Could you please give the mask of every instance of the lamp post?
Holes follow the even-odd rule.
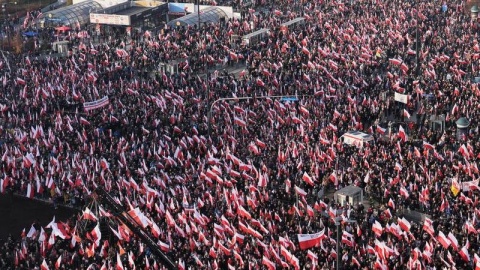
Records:
[[[416,29],[415,33],[416,37],[415,48],[416,59],[415,77],[416,75],[417,79],[420,74],[420,61],[419,56],[420,52],[419,27],[419,17],[418,12],[419,14],[418,7],[418,0],[416,6],[417,6],[416,15]]]
[[[292,98],[307,97],[311,97],[315,95],[278,95],[276,96],[257,96],[259,97],[251,96],[244,97],[228,98],[220,98],[215,100],[210,106],[207,117],[208,125],[208,135],[210,138],[211,132],[211,126],[212,114],[213,106],[217,103],[221,101],[233,101],[246,100],[257,99],[278,98]]]
[[[478,17],[479,12],[479,8],[475,5],[471,7],[471,10],[470,8],[472,22],[476,21]]]
[[[345,220],[344,221],[342,217],[336,217],[335,219],[335,223],[337,232],[336,247],[336,254],[337,252],[336,261],[336,270],[340,270],[341,269],[340,265],[341,261],[340,256],[340,247],[341,235],[340,237],[341,231],[341,222],[346,223],[355,223],[356,225],[357,221],[355,220],[349,220],[351,219]]]

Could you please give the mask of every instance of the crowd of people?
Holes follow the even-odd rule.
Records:
[[[85,205],[98,186],[104,188],[181,269],[333,269],[340,258],[340,269],[480,269],[478,184],[479,170],[478,114],[480,90],[474,79],[479,69],[478,23],[470,18],[463,1],[445,3],[422,1],[284,1],[257,2],[239,19],[207,25],[147,31],[100,44],[88,44],[78,37],[78,50],[64,58],[19,56],[14,62],[5,58],[0,65],[3,90],[0,94],[1,130],[1,161],[0,192],[10,191],[32,198],[41,198],[82,207],[84,212],[66,221],[32,225],[18,238],[10,238],[0,249],[0,269],[160,269],[164,266],[147,245],[101,203]],[[351,185],[360,186],[371,200],[370,206],[342,204],[318,195],[320,190],[333,191]],[[361,145],[342,145],[340,136],[351,129],[373,134],[375,141]],[[232,35],[243,35],[262,28],[270,29],[269,35],[259,42],[246,45],[232,41]],[[240,62],[246,63],[245,70],[236,75],[216,71],[203,74],[199,72]],[[179,73],[158,72],[159,62],[167,63],[181,58]],[[426,118],[445,115],[444,132],[434,133]],[[470,119],[469,132],[457,137],[455,123],[461,116]],[[422,221],[406,220],[404,210],[416,210],[427,215]],[[280,24],[302,16],[306,21],[285,29]],[[402,116],[397,129],[388,128],[387,121]],[[255,12],[256,5],[273,5],[269,12]],[[407,106],[395,100],[395,93],[408,96]],[[107,231],[100,229],[101,220],[107,220]],[[339,226],[341,239],[335,236]]]

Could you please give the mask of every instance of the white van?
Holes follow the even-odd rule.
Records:
[[[357,131],[349,131],[341,136],[340,138],[343,143],[350,145],[354,145],[360,148],[363,147],[364,143],[366,143],[374,140],[373,136],[369,134]]]

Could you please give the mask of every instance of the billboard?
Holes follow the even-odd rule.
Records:
[[[90,16],[90,23],[97,24],[121,25],[129,26],[131,22],[130,21],[130,16],[126,15],[106,14],[91,13]]]

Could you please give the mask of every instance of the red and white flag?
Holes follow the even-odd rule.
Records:
[[[381,225],[378,221],[375,221],[375,222],[372,227],[372,231],[376,234],[377,237],[381,236],[383,232],[383,229]]]
[[[91,210],[90,210],[87,206],[84,212],[83,210],[83,219],[92,220],[92,221],[96,221],[98,220],[97,218]]]
[[[302,177],[303,180],[308,184],[312,186],[314,186],[315,185],[312,178],[309,176],[307,172],[304,172],[303,176]]]
[[[127,212],[136,222],[136,223],[144,228],[145,228],[149,225],[148,218],[142,213],[138,207],[134,209]]]
[[[450,231],[448,235],[449,236],[447,236],[450,241],[452,246],[455,249],[453,250],[458,250],[459,248],[458,240],[456,238]]]
[[[31,200],[34,196],[34,189],[33,189],[31,184],[29,183],[27,187],[27,192],[26,197],[30,198]]]
[[[308,194],[307,193],[306,191],[302,189],[297,186],[295,186],[295,190],[296,194],[297,194],[302,197],[304,197]]]
[[[275,270],[276,268],[275,264],[270,260],[267,257],[263,256],[262,261],[262,265],[266,266],[268,270]]]
[[[55,264],[55,269],[58,269],[56,270],[60,269],[61,264],[62,260],[62,255],[60,255],[57,260]]]
[[[447,249],[450,246],[451,242],[444,234],[442,231],[439,231],[437,238],[438,242],[445,248],[443,249]]]
[[[49,270],[48,264],[47,263],[45,259],[44,259],[40,267],[41,270]]]
[[[459,254],[465,262],[469,262],[470,260],[470,256],[466,245],[464,246],[463,246],[461,250],[460,249]],[[477,265],[475,269],[477,269],[479,263],[477,260],[476,265]]]
[[[398,137],[404,142],[406,142],[408,140],[408,136],[402,126],[400,124],[399,128]]]
[[[324,233],[324,228],[321,232],[314,234],[298,234],[298,240],[300,248],[300,249],[305,250],[320,244],[321,241],[326,237]]]
[[[428,150],[434,150],[434,146],[431,144],[424,141],[423,142],[423,147]]]
[[[411,226],[410,222],[403,217],[399,219],[398,220],[398,224],[402,230],[406,231],[404,232],[409,232],[411,227]]]
[[[168,252],[170,250],[170,246],[167,244],[159,240],[158,243],[160,247],[160,249],[164,252]]]
[[[121,254],[117,253],[117,261],[116,265],[115,270],[124,270],[123,264],[121,260],[120,255]]]
[[[386,133],[386,129],[381,127],[382,126],[378,126],[377,124],[376,128],[376,132],[382,135]]]

